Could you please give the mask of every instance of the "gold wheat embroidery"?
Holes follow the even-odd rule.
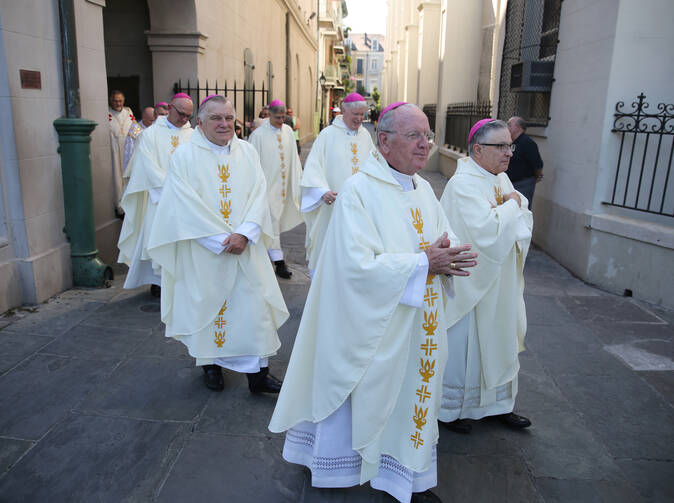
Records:
[[[431,378],[435,375],[434,367],[435,365],[435,360],[425,360],[421,357],[420,362],[419,374],[422,378],[422,382],[429,383]]]

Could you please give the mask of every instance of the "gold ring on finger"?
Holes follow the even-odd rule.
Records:
[[[453,262],[451,262],[450,265],[450,269],[455,269],[457,268],[455,263]]]

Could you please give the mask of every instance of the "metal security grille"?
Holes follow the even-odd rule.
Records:
[[[265,84],[263,81],[261,89],[256,89],[254,81],[250,87],[238,88],[235,80],[233,87],[228,87],[226,80],[223,87],[218,85],[217,80],[213,86],[209,86],[207,79],[203,87],[200,84],[198,80],[193,85],[188,78],[186,85],[180,80],[174,84],[173,91],[175,93],[183,92],[191,96],[195,105],[194,114],[196,115],[198,103],[199,105],[202,99],[211,94],[219,94],[231,98],[233,102],[235,110],[239,110],[238,105],[242,103],[244,108],[243,112],[244,134],[246,137],[250,132],[249,127],[245,125],[251,123],[256,116],[255,113],[265,105],[268,104],[269,96],[269,91],[265,88]]]
[[[615,117],[612,132],[620,133],[620,143],[617,166],[611,199],[603,204],[667,216],[674,217],[674,177],[670,176],[674,151],[674,104],[659,103],[656,111],[649,113],[649,104],[644,101],[646,97],[642,92],[631,105],[632,110],[624,111],[625,104],[621,101],[617,103]]]
[[[522,116],[529,125],[546,126],[549,120],[550,93],[553,80],[554,63],[558,41],[561,6],[562,0],[509,0],[506,11],[506,30],[500,80],[498,118],[505,120],[514,115]]]
[[[491,117],[492,107],[490,102],[476,103],[468,102],[464,103],[448,104],[446,112],[445,144],[451,149],[462,152],[467,152],[468,148],[468,142],[467,138],[471,128],[474,123],[481,119]]]
[[[422,109],[424,113],[427,117],[431,131],[435,132],[436,112],[436,108],[437,108],[436,104],[425,104]]]

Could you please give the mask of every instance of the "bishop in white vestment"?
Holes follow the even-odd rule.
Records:
[[[310,467],[314,487],[348,487],[369,481],[372,487],[389,493],[402,502],[441,501],[428,489],[436,485],[437,418],[442,390],[442,374],[447,356],[446,328],[452,313],[451,282],[446,274],[468,275],[462,268],[474,266],[474,254],[465,252],[470,246],[448,247],[456,240],[430,185],[415,173],[426,164],[431,134],[425,114],[415,105],[397,103],[384,111],[378,134],[381,154],[374,150],[360,166],[359,172],[346,181],[337,200],[316,268],[282,390],[269,427],[272,432],[287,431],[283,454],[285,460]]]
[[[146,107],[143,111],[141,121],[138,122],[134,121],[130,128],[125,142],[123,162],[122,167],[123,175],[122,175],[124,184],[127,184],[130,177],[129,163],[134,151],[136,143],[142,132],[153,124],[157,117],[154,107]]]
[[[149,237],[169,165],[170,158],[179,145],[189,140],[193,131],[188,120],[193,110],[192,100],[185,95],[172,98],[168,116],[160,116],[154,124],[146,129],[140,137],[137,147],[130,164],[131,175],[121,203],[125,215],[118,243],[120,252],[118,261],[130,266],[123,288],[131,289],[147,284],[153,285],[152,293],[158,297],[161,281],[159,266],[151,261],[147,251]]]
[[[124,106],[124,94],[120,91],[111,91],[109,105],[109,115],[108,115],[110,130],[111,152],[113,183],[115,202],[115,213],[120,217],[124,214],[121,206],[121,202],[123,187],[123,169],[124,149],[127,136],[130,129],[135,120],[132,112],[130,108]]]
[[[275,264],[276,274],[283,278],[290,278],[291,274],[285,263],[280,240],[280,234],[292,229],[302,222],[301,215],[299,209],[301,165],[292,128],[283,123],[286,113],[286,106],[279,100],[275,100],[270,103],[270,117],[250,135],[248,140],[258,152],[267,183],[267,191],[270,208],[274,236],[273,241],[268,251],[270,258]]]
[[[288,312],[266,252],[266,244],[272,241],[272,228],[266,194],[266,184],[256,149],[234,136],[234,108],[227,98],[217,95],[207,97],[198,109],[198,126],[188,142],[178,147],[170,161],[170,166],[149,239],[148,254],[162,268],[161,312],[167,335],[181,341],[203,369],[206,386],[219,392],[224,388],[221,367],[247,374],[251,392],[279,393],[281,382],[269,374],[268,360],[281,346],[276,330],[288,317]]]
[[[333,204],[345,181],[359,170],[371,151],[375,150],[370,133],[361,124],[367,108],[366,100],[358,93],[351,93],[344,100],[342,106],[344,112],[328,127],[322,130],[314,142],[305,163],[301,181],[302,196],[301,207],[306,223],[306,236],[305,245],[310,272],[315,269],[319,254],[333,209]]]
[[[460,433],[467,433],[472,429],[468,419],[478,419],[488,416],[496,416],[511,428],[526,428],[531,424],[528,419],[512,412],[517,392],[519,364],[518,353],[524,349],[523,341],[526,331],[526,315],[523,294],[524,287],[523,268],[530,243],[533,220],[526,198],[514,189],[505,172],[512,154],[512,140],[505,122],[485,119],[474,125],[469,138],[470,157],[459,159],[456,172],[447,184],[441,199],[441,203],[453,228],[462,242],[471,242],[480,256],[480,262],[468,278],[456,283],[457,318],[451,320],[448,332],[449,358],[444,377],[443,399],[440,420],[446,422],[449,428]]]

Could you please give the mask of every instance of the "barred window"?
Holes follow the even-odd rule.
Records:
[[[561,7],[561,0],[509,0],[506,11],[505,39],[500,80],[500,87],[498,117],[505,120],[514,115],[522,116],[530,125],[546,126],[549,120],[549,107],[558,37]]]

